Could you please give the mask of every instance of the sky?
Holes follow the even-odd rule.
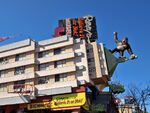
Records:
[[[104,43],[107,48],[112,49],[116,47],[113,38],[113,32],[117,30],[120,39],[125,36],[128,36],[130,45],[131,44],[134,54],[138,55],[138,59],[119,64],[113,76],[112,80],[120,82],[126,86],[130,84],[135,84],[140,87],[142,85],[150,85],[150,74],[149,70],[150,60],[149,61],[150,55],[149,51],[150,47],[150,40],[149,36],[150,30],[150,0],[0,0],[0,36],[6,36],[15,35],[18,37],[11,39],[7,40],[3,42],[0,42],[0,46],[10,43],[18,41],[23,40],[29,37],[37,41],[46,39],[51,38],[54,32],[55,27],[57,27],[57,22],[59,19],[72,18],[80,17],[81,16],[92,15],[96,17],[97,28],[98,34],[98,43]],[[127,52],[124,55],[129,56]]]

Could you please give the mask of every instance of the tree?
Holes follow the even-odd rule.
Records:
[[[110,89],[113,94],[117,94],[125,92],[125,90],[124,85],[121,84],[117,82],[112,82],[114,83],[110,83],[109,86]]]
[[[137,109],[138,113],[141,111],[139,110],[143,110],[144,112],[145,113],[147,112],[146,107],[146,106],[150,104],[150,86],[147,85],[146,87],[142,88],[138,87],[134,85],[130,85],[128,89],[127,96],[131,96],[133,99],[132,98],[132,103],[136,105],[137,107]]]

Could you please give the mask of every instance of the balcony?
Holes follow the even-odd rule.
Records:
[[[66,59],[75,57],[75,56],[74,52],[70,52],[72,53],[66,53],[52,56],[48,57],[38,58],[36,62],[40,64],[43,63],[45,63],[55,61]]]
[[[0,70],[4,70],[17,67],[28,65],[36,63],[35,62],[35,60],[33,59],[25,59],[27,60],[23,60],[15,62],[4,64],[0,65]]]
[[[9,82],[22,80],[34,78],[35,77],[35,73],[34,72],[32,73],[28,73],[17,75],[16,75],[9,77],[0,78],[0,83],[4,83]]]
[[[55,68],[51,70],[50,70],[36,71],[36,75],[39,77],[41,77],[51,75],[60,74],[65,73],[72,72],[76,71],[76,66],[74,65],[70,66],[68,66],[59,68]]]

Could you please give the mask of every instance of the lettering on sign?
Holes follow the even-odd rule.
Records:
[[[91,16],[86,16],[82,17],[69,19],[59,20],[59,27],[63,27],[66,29],[58,28],[61,29],[57,31],[56,33],[57,37],[59,35],[63,36],[61,35],[64,35],[64,33],[69,37],[71,37],[85,39],[88,43],[89,41],[91,42],[95,41],[97,38],[96,22],[95,17]],[[59,33],[57,32],[59,31]],[[66,31],[63,31],[64,30]]]
[[[85,27],[84,31],[86,32],[86,38],[90,39],[92,36],[92,31],[91,33],[92,29],[92,25],[93,17],[91,16],[86,16],[84,17],[85,21]]]
[[[79,30],[79,36],[82,40],[83,39],[85,38],[84,31],[84,22],[83,18],[78,18]]]
[[[71,27],[71,23],[70,19],[66,19],[66,32],[67,36],[71,37],[72,35]]]
[[[77,37],[75,38],[79,37],[78,30],[79,30],[78,25],[78,23],[76,19],[73,19],[72,21],[72,25],[73,37]]]
[[[28,104],[27,108],[29,109],[27,110],[31,110],[42,109],[49,109],[51,107],[51,103],[49,102],[43,102],[39,103],[34,103]]]
[[[85,104],[86,100],[85,92],[81,93],[77,93],[71,94],[62,95],[54,96],[52,98],[51,104],[51,108],[55,109],[56,108],[68,107],[81,106]]]

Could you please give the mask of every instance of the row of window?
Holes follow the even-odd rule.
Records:
[[[38,58],[48,57],[50,53],[50,51],[42,51],[44,52],[39,52],[38,54]],[[58,49],[54,49],[54,55],[56,55],[60,54],[64,52],[64,48],[56,48]]]
[[[54,81],[57,82],[62,82],[67,80],[67,75],[65,74],[60,74],[62,75],[58,74],[56,75],[55,76]],[[50,78],[47,76],[43,77],[38,78],[37,84],[47,84],[48,83]],[[22,81],[18,81],[14,82],[14,87],[12,88],[16,89],[20,87],[19,85],[21,84],[21,85],[25,84],[25,80],[20,80]],[[5,83],[1,84],[0,85],[0,91],[7,91],[7,84]],[[22,85],[21,87],[23,87]]]
[[[25,52],[24,54],[17,54],[15,57],[15,61],[20,61],[25,60],[26,56]],[[49,56],[49,51],[42,51],[44,52],[39,52],[38,54],[38,58],[47,57]],[[54,55],[56,55],[61,54],[64,50],[64,48],[56,48],[58,49],[54,49]],[[9,63],[9,61],[7,57],[5,58],[0,58],[0,64],[5,64]]]
[[[65,74],[60,74],[62,75],[58,74],[56,75],[55,76],[54,81],[56,82],[60,82],[67,81],[67,75]],[[42,77],[38,78],[38,84],[47,84],[48,83],[50,78],[47,76],[46,77]]]
[[[19,67],[15,68],[15,70],[14,75],[18,75],[26,73],[25,72],[25,66],[21,66],[23,67]],[[0,78],[6,77],[5,76],[6,74],[7,76],[8,72],[7,70],[3,70],[1,71],[0,72]]]
[[[66,60],[62,60],[58,61],[55,61],[54,64],[54,68],[60,68],[65,66],[66,62]],[[49,64],[47,63],[43,64],[40,64],[38,67],[39,72],[40,71],[45,70],[49,70]]]
[[[15,68],[15,70],[14,75],[18,75],[26,73],[25,72],[25,66],[23,66]],[[55,61],[54,64],[54,68],[59,68],[64,67],[65,63],[66,65],[66,60],[62,60],[60,61]],[[45,70],[49,70],[49,64],[47,63],[43,64],[40,64],[38,67],[39,72],[40,71]],[[7,76],[7,70],[2,70],[4,71],[0,71],[0,77],[5,77],[6,74]]]
[[[17,56],[16,54],[15,61],[20,61],[25,59],[25,54],[18,54]],[[9,63],[9,62],[8,58],[0,58],[0,64],[5,64]]]

